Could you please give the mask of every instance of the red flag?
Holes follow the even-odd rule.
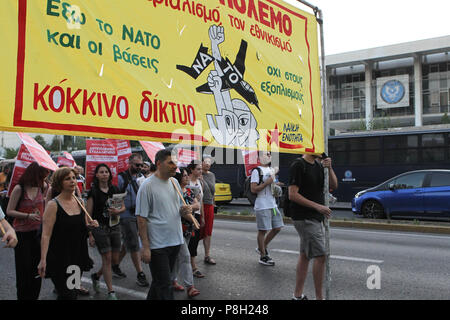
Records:
[[[198,160],[198,156],[197,152],[194,151],[181,148],[182,149],[178,149],[178,156],[177,163],[178,167],[185,166],[186,166],[193,160]]]
[[[155,159],[156,153],[160,150],[165,148],[163,144],[159,142],[141,141],[139,141],[144,150],[147,154],[151,161],[155,164]]]
[[[59,168],[56,164],[52,159],[44,148],[31,137],[24,133],[17,133],[28,151],[31,155],[34,160],[41,166],[53,171],[57,170]]]

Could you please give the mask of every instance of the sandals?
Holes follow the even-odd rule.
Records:
[[[187,288],[187,294],[189,298],[192,298],[200,294],[200,291],[193,286],[189,286],[191,287]]]
[[[197,269],[194,269],[196,270],[193,270],[193,276],[197,278],[202,278],[206,277]]]
[[[174,281],[173,283],[173,287],[175,291],[184,291],[185,288],[181,285],[176,282],[178,281]]]
[[[80,285],[80,289],[77,289],[77,294],[78,294],[82,296],[88,296],[90,292],[89,291],[89,290],[81,286]]]
[[[211,257],[207,256],[206,258],[205,256],[204,263],[211,265],[216,265],[216,263]]]

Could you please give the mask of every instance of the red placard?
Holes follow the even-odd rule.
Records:
[[[86,178],[86,189],[89,190],[91,189],[91,185],[93,181],[95,169],[97,165],[103,163],[107,165],[110,169],[113,176],[112,183],[117,186],[118,184],[118,168],[117,170],[118,163],[117,144],[109,140],[104,140],[86,139],[86,168],[85,172]]]
[[[129,158],[132,153],[131,149],[131,145],[129,140],[115,139],[106,139],[109,141],[116,144],[117,150],[118,161],[117,165],[117,169],[118,173],[120,173],[128,169],[129,163]]]
[[[258,151],[253,151],[241,150],[243,159],[244,159],[245,171],[247,177],[251,175],[252,170],[257,167],[261,165],[260,164],[258,157]]]

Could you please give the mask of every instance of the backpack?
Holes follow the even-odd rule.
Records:
[[[128,186],[131,182],[131,184],[136,195],[137,195],[139,187],[138,186],[136,182],[136,181],[133,180],[128,170],[120,173],[119,174],[123,179],[124,180],[124,184],[122,188],[123,189],[119,191],[123,193],[126,192]]]
[[[248,199],[252,206],[254,206],[256,198],[257,198],[257,194],[251,192],[251,175],[248,177],[247,177],[244,183],[244,196]],[[252,170],[252,174],[255,169],[258,170],[259,176],[259,180],[258,184],[259,186],[262,182],[263,176],[262,171],[260,167],[257,167]]]
[[[290,207],[291,203],[291,201],[289,199],[289,190],[282,195],[281,205],[282,203],[283,212],[284,216],[288,217],[292,217],[292,212]],[[305,175],[306,171],[306,167],[303,158],[298,158],[294,160],[295,161],[291,164],[291,168],[295,165],[301,165],[303,168],[303,175]]]

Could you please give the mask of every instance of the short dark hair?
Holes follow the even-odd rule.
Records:
[[[158,161],[164,162],[167,158],[168,157],[172,155],[172,149],[168,148],[164,149],[162,149],[157,152],[155,156],[155,165],[157,165]]]
[[[129,157],[129,161],[131,161],[135,159],[136,158],[138,158],[143,159],[142,155],[138,153],[132,153]]]

